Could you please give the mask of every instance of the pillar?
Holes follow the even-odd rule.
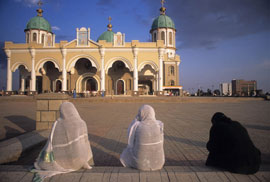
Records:
[[[12,90],[12,72],[10,66],[11,68],[11,62],[10,64],[11,60],[11,51],[9,50],[5,50],[5,51],[7,58],[7,89],[5,89],[9,92],[13,91]]]
[[[159,66],[158,79],[158,95],[163,95],[163,62],[164,48],[159,48],[158,51]]]
[[[161,91],[159,92],[163,91],[163,62],[164,48],[159,48],[159,52],[158,50],[159,54],[159,85],[158,83],[159,87],[158,91]]]
[[[66,49],[61,49],[62,55],[62,65],[63,63],[62,72],[62,92],[66,92],[67,90],[67,79],[66,64],[66,56],[67,52]]]
[[[133,59],[134,64],[133,75],[134,82],[133,93],[134,96],[138,96],[139,95],[138,92],[138,67],[137,63],[138,65],[138,59],[137,61],[138,57],[138,48],[134,47],[133,48],[133,55],[134,61]]]
[[[35,49],[31,48],[30,51],[32,62],[31,67],[31,86],[30,91],[34,94],[35,91],[36,93],[36,80],[35,65]],[[31,92],[30,94],[32,95]]]
[[[105,89],[105,69],[104,62],[105,52],[105,48],[102,48],[101,46],[100,50],[101,62],[101,94],[102,94],[104,95],[106,90]]]

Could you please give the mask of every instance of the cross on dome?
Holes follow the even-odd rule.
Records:
[[[165,9],[164,4],[166,1],[165,0],[161,0],[161,3],[162,7],[160,9],[160,13],[161,15],[165,15],[166,7]]]
[[[108,17],[109,23],[107,26],[108,28],[108,31],[112,31],[112,26],[111,22],[112,18],[110,16]]]
[[[39,7],[40,8],[36,10],[38,14],[38,16],[42,16],[43,10],[41,8],[42,4],[43,4],[41,0],[39,0],[37,4]]]

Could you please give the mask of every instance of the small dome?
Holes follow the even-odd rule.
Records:
[[[153,22],[151,29],[152,30],[159,28],[170,28],[175,29],[175,25],[171,18],[165,15],[166,14],[162,14],[156,18]]]
[[[113,42],[114,40],[114,32],[110,31],[106,31],[100,35],[97,41],[102,40],[106,40],[108,42]]]
[[[31,18],[27,24],[26,29],[24,30],[34,29],[38,29],[50,32],[52,32],[51,30],[51,26],[47,20],[41,16],[37,16],[32,18]]]

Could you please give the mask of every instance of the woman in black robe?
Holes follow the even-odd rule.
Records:
[[[220,112],[216,112],[212,118],[212,126],[210,130],[210,137],[207,146],[209,153],[206,163],[207,166],[212,166],[225,169],[231,172],[245,174],[252,174],[256,173],[259,169],[261,161],[261,155],[260,151],[256,148],[250,138],[246,129],[237,121],[233,121]]]

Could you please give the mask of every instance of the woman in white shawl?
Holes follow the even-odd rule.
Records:
[[[149,171],[158,170],[162,168],[165,161],[163,145],[164,138],[163,131],[163,123],[155,118],[155,114],[154,110],[151,106],[147,105],[143,105],[139,110],[139,112],[128,128],[128,144],[127,148],[125,148],[120,157],[120,161],[124,167],[130,167],[135,168],[141,170]]]
[[[52,127],[51,132],[46,144],[40,153],[39,156],[34,164],[35,169],[31,171],[36,173],[32,181],[42,181],[46,178],[58,174],[71,172],[77,170],[81,168],[91,169],[88,163],[89,160],[92,159],[92,152],[88,138],[88,133],[86,124],[81,118],[78,112],[73,104],[69,102],[64,102],[60,107],[60,118],[56,120]]]

